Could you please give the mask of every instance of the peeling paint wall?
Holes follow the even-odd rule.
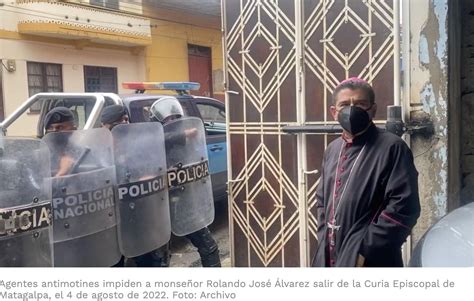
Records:
[[[462,114],[461,137],[462,141],[461,148],[462,173],[461,192],[461,204],[465,204],[474,201],[474,2],[471,0],[462,0],[461,19],[462,28],[461,33],[462,40],[461,43],[461,96]]]
[[[415,243],[426,230],[430,226],[440,217],[447,213],[448,203],[448,56],[448,0],[419,0],[409,1],[410,9],[410,93],[409,97],[411,110],[410,115],[411,120],[419,121],[428,119],[432,121],[434,126],[434,135],[427,137],[416,135],[411,135],[411,145],[419,175],[420,198],[422,205],[422,213],[413,232],[413,236]]]

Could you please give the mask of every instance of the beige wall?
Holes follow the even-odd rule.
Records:
[[[153,44],[146,49],[147,80],[152,81],[189,81],[188,56],[188,44],[210,47],[212,54],[212,67],[213,77],[222,72],[223,62],[221,32],[218,30],[162,21],[159,21],[158,28],[152,30],[152,38]],[[214,97],[223,99],[223,84],[214,82],[213,87]]]
[[[143,53],[133,54],[129,50],[95,49],[90,48],[80,49],[58,43],[47,43],[19,40],[4,40],[0,38],[0,59],[5,60],[14,60],[16,64],[16,71],[12,72],[3,71],[4,104],[5,116],[10,114],[28,98],[27,72],[26,65],[27,61],[63,64],[63,86],[64,92],[84,92],[84,83],[83,66],[87,65],[117,68],[119,93],[130,92],[121,88],[121,82],[128,81],[145,81],[145,61]],[[37,114],[25,114],[8,129],[8,135],[34,135],[36,132]]]

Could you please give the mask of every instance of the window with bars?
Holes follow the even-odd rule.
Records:
[[[28,83],[29,95],[30,97],[37,93],[48,92],[63,92],[62,73],[62,65],[58,64],[43,63],[33,62],[27,62],[27,69]],[[30,107],[30,112],[35,113],[40,113],[41,104],[37,102]]]
[[[84,66],[85,90],[87,92],[107,92],[116,93],[118,92],[117,85],[117,68],[106,67],[88,66]]]
[[[119,8],[119,0],[90,0],[90,4],[93,5],[104,7],[111,9],[115,9],[118,10]]]

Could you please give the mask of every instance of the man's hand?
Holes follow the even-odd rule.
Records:
[[[198,132],[196,128],[191,128],[193,129],[186,129],[185,132],[185,136],[188,138],[192,138],[197,136]]]
[[[56,173],[55,177],[58,177],[66,175],[70,172],[74,164],[74,159],[69,156],[62,156],[60,159],[58,172]]]
[[[154,178],[154,176],[150,175],[144,175],[146,176],[142,176],[139,178],[139,182],[140,181],[150,180]]]
[[[359,253],[356,261],[356,267],[364,267],[365,260],[364,256],[363,256],[360,254]]]

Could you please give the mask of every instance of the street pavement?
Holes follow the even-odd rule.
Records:
[[[223,267],[230,267],[231,265],[229,246],[228,208],[226,200],[220,202],[216,203],[215,214],[215,219],[213,223],[209,228],[214,238],[217,242],[219,247],[221,262]],[[201,265],[200,259],[197,250],[186,238],[173,236],[171,240],[171,255],[170,267],[200,267]]]

